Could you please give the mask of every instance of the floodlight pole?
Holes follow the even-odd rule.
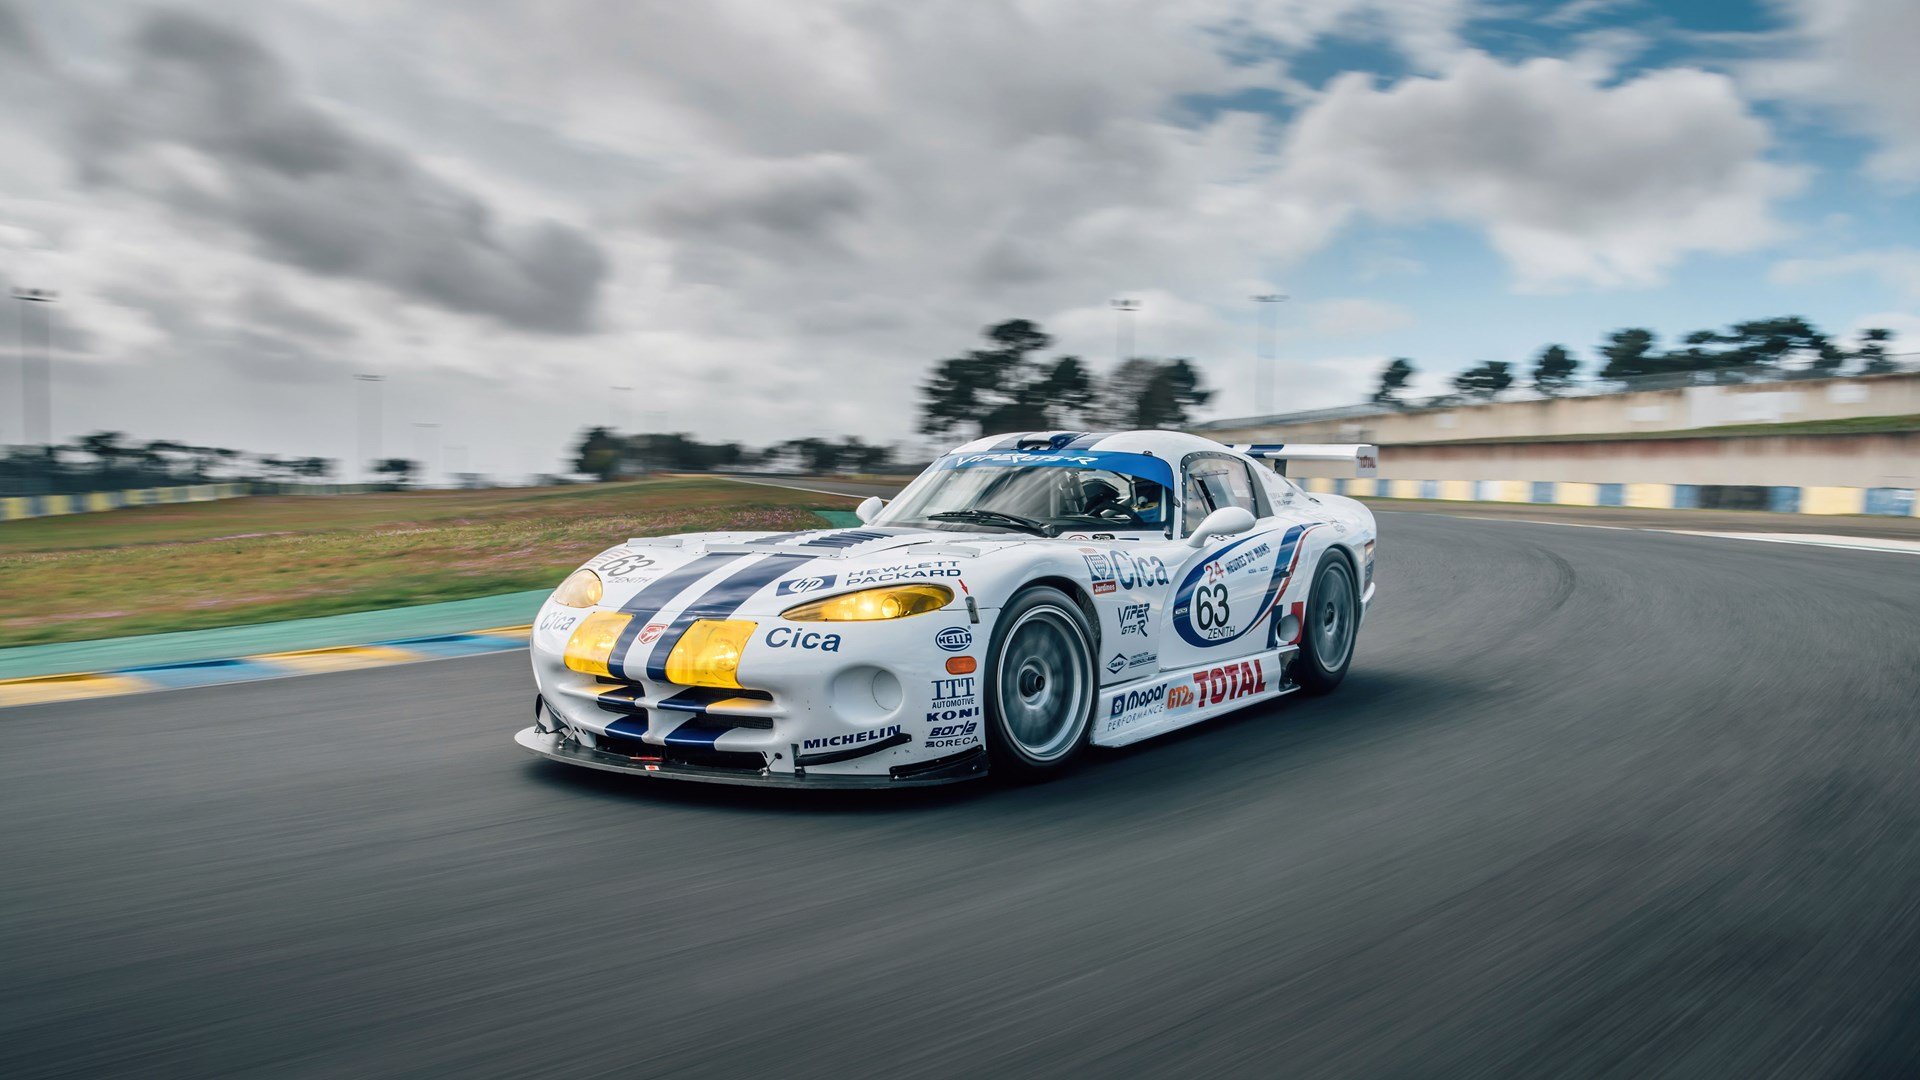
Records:
[[[37,371],[27,350],[26,318],[27,304],[54,304],[58,295],[56,291],[16,287],[11,295],[22,304],[17,325],[18,347],[22,371],[23,438],[28,445],[51,446],[51,399],[50,376],[52,338],[51,307],[43,309],[43,347]]]
[[[364,385],[359,401],[359,432],[358,444],[361,460],[359,469],[363,482],[370,482],[375,475],[374,466],[381,453],[381,429],[382,421],[379,383],[383,383],[386,377],[382,375],[360,373],[353,376],[355,381]],[[369,424],[369,410],[372,414]]]
[[[1122,363],[1131,358],[1134,346],[1132,321],[1128,316],[1136,314],[1142,305],[1139,300],[1128,298],[1118,298],[1110,301],[1110,306],[1116,311],[1116,362]]]
[[[1272,400],[1272,368],[1275,333],[1274,320],[1277,314],[1276,305],[1291,299],[1285,293],[1256,294],[1250,298],[1259,305],[1256,329],[1256,350],[1254,387],[1257,410],[1264,415],[1271,413],[1274,407]]]

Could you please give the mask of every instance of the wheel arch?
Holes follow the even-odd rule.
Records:
[[[1053,575],[1044,575],[1022,583],[1008,598],[1033,587],[1051,587],[1074,599],[1086,619],[1092,636],[1093,655],[1096,659],[1100,655],[1102,642],[1102,628],[1098,610],[1086,588],[1078,582],[1068,577]]]

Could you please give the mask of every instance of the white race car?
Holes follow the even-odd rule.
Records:
[[[516,735],[520,746],[554,760],[624,773],[731,783],[809,787],[910,787],[998,774],[1033,779],[1063,770],[1088,746],[1122,746],[1297,690],[1328,692],[1344,679],[1373,589],[1375,518],[1358,501],[1305,491],[1282,475],[1286,459],[1343,460],[1372,475],[1373,446],[1228,446],[1173,431],[1109,433],[1046,432],[981,438],[938,459],[890,504],[871,497],[857,509],[863,527],[790,533],[706,533],[629,540],[589,559],[541,607],[530,643],[535,682],[534,724]]]

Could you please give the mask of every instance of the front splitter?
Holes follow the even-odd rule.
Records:
[[[943,785],[983,777],[989,773],[984,753],[968,754],[938,768],[905,776],[828,774],[803,770],[796,773],[701,768],[617,754],[585,746],[557,732],[545,732],[531,726],[516,733],[515,742],[524,749],[548,759],[594,769],[637,776],[745,786],[802,789],[889,789]]]

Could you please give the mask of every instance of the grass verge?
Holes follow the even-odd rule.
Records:
[[[815,494],[701,478],[671,478],[584,487],[466,492],[408,492],[337,496],[265,497],[0,523],[0,647],[239,625],[474,597],[550,586],[585,558],[629,536],[723,529],[786,531],[823,526],[812,510],[829,501]]]

